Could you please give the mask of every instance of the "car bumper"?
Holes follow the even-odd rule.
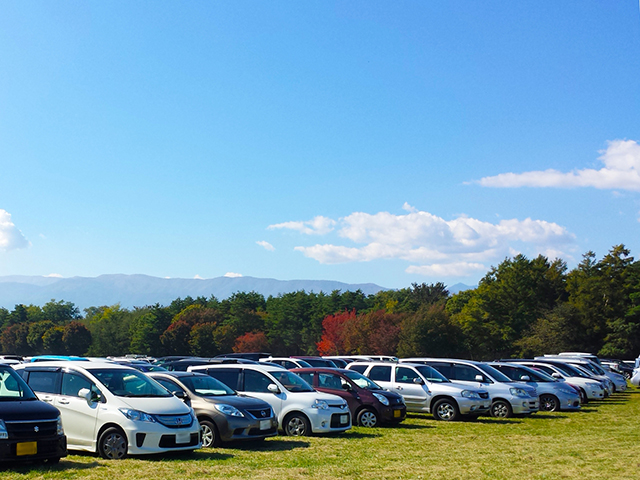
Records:
[[[278,431],[278,422],[276,417],[269,417],[262,420],[230,417],[223,420],[215,422],[218,427],[221,439],[224,442],[240,440],[245,440],[258,439],[277,435]]]
[[[534,413],[539,411],[539,402],[538,398],[534,399],[523,397],[514,397],[509,400],[514,414],[527,414]]]
[[[9,461],[30,461],[35,460],[58,459],[67,456],[67,450],[66,437],[63,435],[47,438],[41,438],[36,440],[28,439],[12,439],[0,440],[0,462]]]
[[[351,417],[350,412],[346,409],[331,408],[327,410],[311,409],[313,412],[306,412],[311,424],[311,429],[313,433],[324,433],[339,432],[347,430],[351,428]]]
[[[128,453],[132,455],[139,455],[159,453],[167,451],[176,451],[193,450],[201,447],[200,428],[199,423],[195,422],[188,428],[168,428],[158,424],[146,423],[140,428],[125,430],[128,440]]]
[[[380,409],[380,418],[382,423],[397,423],[403,421],[406,417],[407,410],[406,405],[396,405],[394,406],[384,407]]]
[[[491,400],[489,398],[485,399],[471,399],[464,397],[460,397],[455,399],[457,401],[459,410],[462,415],[470,415],[483,414],[489,412],[491,404]]]

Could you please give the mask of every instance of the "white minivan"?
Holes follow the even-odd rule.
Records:
[[[299,436],[321,433],[341,432],[351,428],[351,417],[347,402],[341,397],[316,391],[299,376],[283,368],[275,366],[240,364],[190,366],[188,371],[205,373],[215,378],[240,393],[263,400],[270,404],[278,418],[280,428],[286,435]]]
[[[193,410],[159,384],[141,372],[133,368],[108,362],[87,362],[57,361],[15,365],[15,369],[36,393],[39,399],[55,406],[60,410],[63,426],[67,437],[68,449],[96,452],[106,459],[120,459],[127,456],[175,451],[191,451],[201,447],[200,427]]]

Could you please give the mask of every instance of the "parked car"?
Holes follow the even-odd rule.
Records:
[[[627,380],[631,379],[633,372],[633,367],[627,364],[623,361],[619,359],[601,358],[600,361],[603,368],[607,368],[611,371],[620,374]]]
[[[194,366],[214,364],[254,364],[258,362],[240,358],[223,358],[217,357],[213,358],[199,357],[191,357],[170,361],[168,361],[161,364],[162,367],[169,371],[187,371],[189,367]]]
[[[331,360],[322,357],[316,356],[292,356],[291,359],[296,359],[303,360],[308,363],[311,367],[324,368],[337,368],[337,365]]]
[[[58,463],[61,457],[67,457],[66,438],[63,429],[60,413],[57,408],[39,400],[36,395],[13,368],[7,365],[0,365],[0,462],[11,461],[22,461],[45,460],[49,463]]]
[[[581,402],[586,403],[591,400],[601,400],[605,398],[605,390],[601,383],[580,372],[569,365],[560,361],[548,360],[518,359],[500,359],[501,362],[515,363],[522,364],[535,369],[540,370],[555,378],[564,380],[569,384],[578,388],[581,393]]]
[[[498,362],[489,362],[488,364],[516,382],[523,382],[535,388],[538,393],[541,411],[569,411],[580,410],[581,406],[579,391],[568,385],[564,382],[558,380],[542,372],[534,370],[526,366],[522,365]]]
[[[407,410],[402,396],[396,393],[385,390],[374,382],[356,371],[341,369],[307,368],[291,370],[299,375],[317,391],[337,395],[344,398],[348,405],[355,424],[365,427],[376,427],[383,423],[399,423],[405,419]]]
[[[261,358],[259,361],[261,364],[268,363],[282,366],[284,368],[290,370],[298,368],[309,368],[313,366],[304,360],[285,357],[268,357],[266,358]]]
[[[107,459],[120,459],[129,455],[137,455],[176,451],[190,451],[200,447],[200,428],[193,410],[139,370],[113,363],[60,361],[56,362],[42,362],[17,365],[15,369],[36,393],[40,399],[59,409],[70,449],[95,452]]]
[[[421,364],[399,364],[383,361],[375,362],[353,362],[348,365],[346,369],[359,372],[379,385],[403,396],[408,412],[431,413],[436,420],[450,421],[457,420],[463,417],[474,418],[489,411],[491,401],[487,389],[471,388],[451,382],[434,368]]]
[[[192,372],[153,372],[148,375],[184,401],[194,410],[200,424],[202,435],[202,446],[206,448],[219,446],[223,443],[238,440],[262,440],[267,437],[277,435],[278,431],[278,422],[270,405],[259,399],[237,395],[235,391],[209,375]]]
[[[299,376],[281,367],[255,364],[192,366],[189,371],[205,373],[215,378],[237,392],[261,399],[271,405],[277,417],[281,429],[286,435],[299,436],[321,433],[339,432],[351,429],[351,418],[346,401],[338,396],[317,392]]]
[[[401,362],[423,363],[434,368],[451,381],[476,388],[481,388],[488,391],[491,397],[490,413],[492,417],[507,418],[513,415],[524,415],[534,413],[539,410],[539,399],[535,388],[525,385],[515,383],[509,378],[485,363],[468,360],[436,358],[410,358],[401,360]]]
[[[621,392],[625,391],[627,387],[626,379],[620,374],[606,370],[602,367],[599,360],[597,362],[583,356],[578,356],[574,357],[567,355],[560,355],[555,358],[571,365],[579,367],[587,371],[587,374],[601,381],[610,391],[610,393]],[[545,355],[544,357],[534,357],[537,359],[553,359],[554,357]]]

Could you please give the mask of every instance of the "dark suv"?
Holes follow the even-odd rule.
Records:
[[[46,460],[50,463],[57,463],[61,457],[67,456],[66,439],[63,431],[60,413],[57,408],[39,400],[31,389],[12,367],[0,364],[0,461],[37,460]]]
[[[396,393],[387,391],[369,379],[356,371],[331,368],[303,368],[291,370],[310,384],[315,390],[340,396],[347,401],[352,417],[358,425],[366,427],[375,427],[383,423],[398,423],[404,420],[406,416],[406,406],[402,396]]]

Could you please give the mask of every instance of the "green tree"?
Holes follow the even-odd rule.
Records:
[[[84,356],[89,349],[92,343],[92,337],[90,331],[81,323],[77,321],[70,321],[63,329],[62,340],[64,351],[69,355]]]

